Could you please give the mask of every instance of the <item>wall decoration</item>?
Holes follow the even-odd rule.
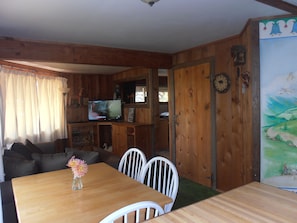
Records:
[[[250,73],[248,71],[244,71],[246,72],[241,73],[240,77],[241,75],[242,85],[242,91],[243,95],[245,93],[247,88],[249,87],[250,77]]]
[[[69,106],[74,107],[79,107],[81,103],[80,101],[80,97],[78,96],[70,96],[69,99]]]
[[[220,74],[216,74],[214,78],[213,83],[215,90],[219,93],[224,93],[228,92],[229,88],[230,88],[231,82],[230,77],[225,73],[218,73]]]
[[[283,18],[269,20],[264,20],[259,22],[260,45],[260,70],[261,124],[261,181],[282,188],[295,191],[297,187],[297,62],[297,17]]]
[[[89,98],[87,97],[83,97],[82,100],[82,105],[84,106],[88,106]]]
[[[246,50],[244,46],[240,45],[234,45],[236,46],[232,46],[231,51],[231,55],[233,59],[233,62],[235,66],[244,65],[246,62]]]

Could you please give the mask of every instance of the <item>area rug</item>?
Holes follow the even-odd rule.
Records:
[[[211,197],[216,195],[220,193],[216,191],[211,188],[209,188],[200,184],[198,184],[190,180],[184,178],[180,178],[179,188],[176,200],[172,209],[172,210],[180,208],[191,204]]]

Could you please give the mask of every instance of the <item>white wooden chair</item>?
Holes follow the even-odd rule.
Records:
[[[134,203],[126,206],[115,211],[109,215],[99,222],[100,223],[112,223],[116,221],[117,220],[122,220],[119,222],[128,223],[138,223],[158,216],[164,214],[164,211],[160,205],[152,201],[142,201],[140,202]]]
[[[146,164],[147,160],[145,155],[140,149],[136,148],[131,148],[127,150],[121,158],[121,159],[118,166],[118,171],[119,171],[136,180],[138,180],[138,177],[141,170],[144,165]]]
[[[172,199],[173,201],[172,203],[165,205],[164,211],[167,213],[171,211],[177,195],[179,184],[179,178],[177,170],[175,166],[171,161],[164,157],[157,156],[149,160],[143,168],[139,176],[139,180],[138,181],[164,194]]]

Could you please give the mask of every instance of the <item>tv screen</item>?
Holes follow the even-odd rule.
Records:
[[[93,100],[88,102],[88,120],[91,121],[98,121],[111,120],[109,121],[116,120],[120,120],[122,116],[122,107],[121,100]]]

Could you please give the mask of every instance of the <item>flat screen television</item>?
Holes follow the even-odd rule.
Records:
[[[121,100],[91,100],[89,101],[88,102],[88,120],[91,121],[106,121],[104,120],[111,121],[120,120],[122,117],[122,105]]]

